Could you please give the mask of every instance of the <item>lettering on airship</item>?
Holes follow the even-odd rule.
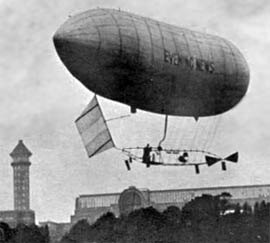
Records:
[[[214,63],[201,59],[197,58],[193,56],[189,57],[183,56],[178,53],[171,53],[167,50],[164,50],[164,61],[173,65],[177,65],[176,66],[180,65],[188,67],[193,70],[204,71],[209,73],[213,73],[214,71]]]

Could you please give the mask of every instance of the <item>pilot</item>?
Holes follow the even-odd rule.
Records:
[[[185,152],[183,154],[179,156],[178,160],[180,161],[178,162],[186,163],[188,160],[188,154],[189,153]]]
[[[149,146],[149,144],[147,144],[146,147],[143,148],[143,163],[146,163],[148,168],[150,164],[150,158],[151,160],[150,156],[151,150],[152,152],[152,147]]]

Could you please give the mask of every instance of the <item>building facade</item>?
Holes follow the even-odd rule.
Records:
[[[29,150],[24,144],[22,140],[19,140],[18,144],[10,154],[13,160],[11,164],[13,168],[13,176],[14,198],[14,210],[4,211],[0,211],[0,221],[8,223],[12,227],[16,227],[17,224],[24,224],[29,225],[35,223],[35,215],[34,211],[30,210],[30,198],[29,194],[30,190],[29,181],[29,169],[31,164],[29,159],[32,154]]]
[[[15,228],[18,224],[21,224],[30,225],[35,223],[35,215],[34,211],[30,210],[23,210],[25,211],[17,210],[10,210],[8,211],[0,211],[0,222],[4,222],[8,224],[11,228]]]
[[[87,219],[91,223],[107,212],[111,212],[118,216],[121,214],[127,214],[133,210],[144,207],[152,206],[161,212],[170,206],[176,206],[181,208],[188,202],[196,197],[201,196],[204,194],[217,195],[227,192],[232,195],[231,200],[232,203],[238,203],[243,204],[246,202],[252,206],[257,202],[263,201],[270,202],[270,185],[252,185],[250,186],[240,186],[218,187],[183,189],[169,190],[156,190],[152,191],[147,189],[138,189],[135,187],[130,187],[119,193],[103,194],[81,195],[76,199],[74,215],[71,216],[71,223],[74,224],[82,219]]]

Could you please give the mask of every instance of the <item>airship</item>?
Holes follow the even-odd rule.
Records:
[[[236,106],[246,94],[249,83],[249,70],[246,60],[236,46],[224,38],[179,27],[120,10],[97,8],[72,16],[57,30],[53,37],[55,48],[60,58],[70,73],[86,87],[94,93],[112,100],[123,103],[131,107],[132,113],[138,109],[161,114],[176,116],[200,117],[217,115],[225,112]]]

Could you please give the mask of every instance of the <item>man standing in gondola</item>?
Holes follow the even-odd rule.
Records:
[[[150,154],[152,150],[152,146],[151,148],[149,144],[147,144],[146,147],[143,148],[143,163],[144,163],[148,166],[146,167],[150,167]]]

